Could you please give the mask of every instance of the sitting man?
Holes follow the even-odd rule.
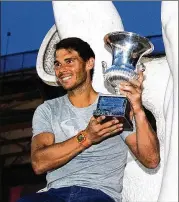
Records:
[[[36,174],[47,173],[47,187],[48,191],[34,194],[22,198],[17,202],[70,202],[121,202],[122,198],[123,176],[127,158],[128,147],[139,161],[145,166],[149,168],[156,168],[160,161],[159,142],[156,134],[147,120],[146,115],[142,106],[141,98],[143,78],[143,71],[139,72],[139,78],[137,81],[123,82],[120,85],[120,92],[128,98],[131,104],[132,119],[135,126],[133,132],[123,131],[123,124],[115,119],[103,123],[105,116],[101,116],[97,118],[93,117],[93,112],[96,108],[99,95],[92,87],[92,76],[95,60],[95,55],[89,44],[78,38],[72,37],[61,40],[56,46],[56,50],[54,66],[57,82],[67,90],[67,94],[61,97],[46,101],[36,109],[33,119],[33,134],[31,151],[32,165]]]

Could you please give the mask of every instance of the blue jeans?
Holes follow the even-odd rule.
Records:
[[[16,202],[115,202],[112,198],[103,192],[97,189],[93,189],[84,187],[76,186],[70,186],[72,187],[67,187],[56,189],[51,189],[46,192],[36,193],[33,194],[28,196],[23,197]]]

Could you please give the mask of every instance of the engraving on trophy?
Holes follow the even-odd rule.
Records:
[[[133,129],[132,121],[130,119],[130,113],[131,107],[128,99],[124,96],[120,95],[119,84],[123,81],[130,81],[130,79],[138,79],[137,66],[140,62],[141,57],[148,54],[152,52],[154,48],[152,43],[148,39],[135,33],[122,31],[120,32],[113,32],[105,35],[104,40],[105,44],[112,49],[112,67],[107,67],[106,61],[102,61],[103,74],[105,82],[106,82],[114,89],[115,95],[111,94],[112,95],[100,95],[97,106],[96,110],[94,110],[93,115],[96,117],[103,115],[107,116],[106,117],[105,121],[115,118],[119,119],[124,125],[124,130],[132,131]]]

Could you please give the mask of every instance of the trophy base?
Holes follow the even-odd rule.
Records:
[[[102,123],[106,122],[115,118],[116,119],[118,119],[120,123],[123,123],[123,130],[126,131],[133,131],[133,125],[131,120],[130,119],[130,109],[131,111],[130,103],[127,98],[123,96],[109,95],[100,95],[98,101],[96,110],[94,110],[93,115],[94,117],[98,117],[103,115],[106,116]]]

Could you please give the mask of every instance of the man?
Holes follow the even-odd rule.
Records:
[[[32,164],[34,170],[36,174],[47,173],[47,192],[37,193],[23,198],[18,201],[31,202],[35,201],[42,202],[49,201],[68,202],[122,202],[121,194],[122,188],[123,175],[126,163],[128,147],[142,164],[149,168],[156,168],[160,161],[159,146],[159,142],[157,136],[148,122],[141,103],[141,97],[143,77],[143,73],[140,72],[138,81],[123,82],[120,86],[120,91],[123,95],[127,96],[131,103],[133,116],[135,121],[136,131],[130,132],[123,131],[123,125],[116,119],[103,123],[101,122],[105,119],[104,115],[95,119],[92,114],[96,108],[99,95],[92,87],[92,73],[95,61],[95,55],[89,44],[78,38],[73,37],[64,39],[56,45],[56,52],[54,66],[57,82],[63,86],[67,91],[67,95],[51,100],[46,101],[36,109],[33,119],[33,135],[31,152]]]

